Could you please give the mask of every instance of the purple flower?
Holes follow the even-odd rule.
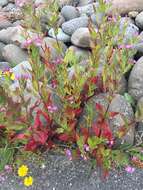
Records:
[[[62,59],[61,58],[57,58],[54,62],[55,65],[58,65],[62,63]]]
[[[110,140],[112,141],[109,141],[109,147],[111,148],[114,144],[114,140]]]
[[[16,80],[25,79],[26,80],[31,78],[31,75],[27,73],[23,74],[20,74],[22,75],[16,74],[15,76]]]
[[[5,171],[9,173],[12,172],[12,167],[9,165],[5,165]]]
[[[70,150],[68,148],[67,150],[66,148],[65,153],[69,160],[72,160],[72,154]]]
[[[135,168],[131,167],[132,166],[127,166],[125,169],[125,171],[131,174],[135,171]]]
[[[81,159],[82,157],[84,161],[87,161],[87,157],[85,155],[81,154]]]
[[[129,44],[125,45],[119,45],[118,48],[121,49],[129,49],[133,48],[133,45]]]
[[[125,45],[126,50],[127,49],[131,49],[133,47],[130,43],[129,45]]]
[[[57,106],[51,105],[47,107],[48,111],[51,113],[53,113],[57,111],[58,110]]]
[[[6,179],[3,174],[0,174],[0,182],[4,182]]]
[[[89,150],[90,150],[88,145],[86,143],[84,146],[84,150],[87,152],[89,152]]]

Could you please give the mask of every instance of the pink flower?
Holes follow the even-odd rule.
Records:
[[[18,80],[22,79],[26,80],[31,78],[31,75],[27,73],[23,74],[20,74],[22,75],[16,74],[15,76],[16,80]]]
[[[132,160],[135,161],[138,159],[136,156],[133,156]]]
[[[1,176],[0,177],[0,182],[1,182],[5,181],[5,177]]]
[[[110,148],[114,145],[114,139],[112,139],[109,141],[108,139],[107,143]]]
[[[129,59],[129,63],[133,65],[136,64],[136,61],[132,59]]]
[[[86,143],[84,146],[84,150],[87,152],[91,151],[90,150],[88,145]]]
[[[42,45],[42,38],[40,37],[35,37],[37,38],[33,39],[34,40],[34,44],[39,47],[40,46]]]
[[[104,3],[111,3],[111,0],[104,0]]]
[[[85,155],[81,154],[81,158],[82,157],[84,161],[87,161],[87,157]]]
[[[56,80],[52,80],[51,82],[51,86],[52,88],[56,88],[57,86],[57,81]]]
[[[12,172],[12,167],[9,165],[5,165],[5,171],[9,173]]]
[[[134,47],[130,44],[126,44],[128,45],[119,45],[118,48],[121,49],[130,49]]]
[[[67,150],[66,148],[65,153],[69,160],[72,160],[72,154],[70,150],[68,148]]]
[[[52,105],[48,105],[50,106],[47,106],[48,111],[51,113],[53,113],[57,111],[58,110],[57,106]]]
[[[130,45],[125,45],[126,50],[127,49],[130,49],[134,46]]]
[[[60,58],[58,58],[52,62],[56,65],[57,65],[61,64],[63,60]]]
[[[125,169],[125,171],[131,174],[135,171],[135,168],[131,167],[132,166],[127,166]]]
[[[22,43],[22,47],[25,48],[31,45],[32,43],[32,39],[27,39],[26,41]]]
[[[30,1],[32,0],[15,0],[15,2],[16,6],[21,7],[22,7],[28,3],[32,2]]]
[[[27,39],[26,41],[22,43],[22,47],[25,48],[26,48],[33,44],[38,47],[42,45],[42,38],[38,36],[30,39]]]
[[[108,21],[110,21],[117,22],[117,18],[114,16],[112,17],[108,17]]]

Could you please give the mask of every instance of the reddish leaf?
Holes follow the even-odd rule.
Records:
[[[31,108],[30,106],[30,108],[29,115],[32,116],[32,112],[40,105],[40,101],[38,99]]]
[[[65,134],[61,134],[60,136],[59,134],[59,140],[61,140],[67,142],[69,139],[70,138],[69,135]]]
[[[106,180],[109,176],[109,170],[105,169],[103,169],[102,180]]]
[[[47,121],[49,125],[51,122],[51,120],[48,114],[47,113],[42,111],[43,110],[38,110],[37,114],[39,115],[39,118],[41,114]]]
[[[38,145],[33,138],[29,140],[31,141],[27,142],[29,143],[25,145],[24,149],[27,151],[32,151],[36,150],[36,149]]]
[[[37,132],[33,134],[33,138],[35,141],[36,142],[37,142],[42,145],[44,145],[46,143],[48,136],[48,134],[43,131],[37,131]]]
[[[94,76],[96,77],[93,77],[89,80],[94,84],[96,84],[98,81],[98,76]]]
[[[55,144],[52,142],[54,141],[48,140],[47,144],[47,148],[49,148],[50,149],[55,147]]]
[[[80,115],[82,111],[82,109],[80,108],[78,108],[74,110],[74,112],[76,116],[76,117],[80,116]]]
[[[0,125],[0,129],[6,129],[6,126],[2,125]]]
[[[68,123],[71,130],[72,132],[74,130],[76,126],[77,120],[70,120],[69,123]]]
[[[98,103],[96,103],[96,107],[95,105],[97,111],[102,112],[104,110],[102,105]]]
[[[113,118],[120,113],[118,112],[109,112],[109,117]]]
[[[103,137],[109,140],[110,142],[113,138],[113,136],[111,130],[107,129],[106,130],[102,130],[101,135]]]
[[[112,131],[111,130],[108,123],[105,121],[101,124],[102,131],[101,134],[102,138],[103,137],[109,140],[109,141],[113,139]]]
[[[33,124],[32,128],[37,129],[42,125],[41,121],[40,120],[40,114],[37,113],[37,114],[34,121],[34,126]]]
[[[95,135],[98,136],[100,135],[100,130],[101,132],[100,126],[95,123],[92,125],[92,129]]]
[[[88,139],[89,135],[89,129],[87,128],[81,128],[81,132],[85,139],[85,141]]]
[[[28,135],[21,133],[23,134],[19,134],[14,137],[15,141],[16,139],[20,140],[24,140],[28,138]]]

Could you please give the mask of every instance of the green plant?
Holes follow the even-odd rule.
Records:
[[[106,93],[108,105],[116,93],[118,93],[118,87],[122,76],[130,70],[132,66],[131,62],[131,58],[133,54],[131,47],[135,40],[133,39],[126,44],[123,44],[124,34],[119,36],[119,23],[120,17],[117,15],[109,17],[108,15],[103,14],[102,23],[98,25],[96,29],[92,22],[89,20],[89,30],[91,37],[91,49],[92,53],[88,63],[85,67],[79,65],[79,60],[75,55],[73,51],[69,51],[63,56],[59,42],[54,45],[59,53],[60,59],[56,60],[51,60],[51,52],[46,44],[42,44],[44,36],[40,22],[41,14],[45,13],[46,9],[51,13],[47,28],[53,27],[56,34],[58,27],[57,23],[58,17],[58,10],[56,2],[54,0],[52,4],[48,4],[48,8],[44,5],[42,11],[36,12],[35,8],[32,4],[24,7],[24,13],[26,19],[23,25],[28,32],[24,33],[25,41],[24,45],[28,49],[29,55],[29,61],[32,71],[29,71],[31,75],[31,82],[32,88],[28,90],[34,96],[38,96],[38,100],[29,109],[29,103],[31,99],[25,100],[24,95],[24,91],[27,79],[19,79],[19,87],[15,92],[11,92],[13,97],[18,95],[22,101],[15,103],[11,97],[6,83],[0,88],[2,96],[1,101],[1,109],[4,108],[0,116],[0,124],[3,128],[6,137],[12,145],[16,144],[20,146],[25,150],[32,151],[39,149],[43,151],[47,149],[65,147],[73,152],[67,151],[69,159],[73,155],[79,157],[86,159],[96,160],[96,164],[100,166],[104,172],[104,176],[108,175],[108,171],[114,167],[126,166],[134,154],[136,155],[135,151],[124,150],[123,146],[118,149],[113,148],[115,138],[109,124],[109,119],[114,117],[119,113],[113,112],[109,112],[107,105],[107,108],[97,103],[94,108],[87,105],[88,100],[94,96],[101,93]],[[106,13],[108,8],[103,0],[99,0],[100,6],[96,9],[96,13]],[[79,126],[79,119],[83,113],[85,106],[87,106],[86,124]],[[37,34],[36,38],[29,37],[29,31],[33,32]],[[93,120],[95,110],[98,117],[94,123]],[[43,58],[40,57],[40,50],[39,46],[42,46]],[[73,74],[69,76],[69,69],[73,69]],[[142,161],[142,155],[137,158]],[[30,22],[27,22],[27,18],[31,18]],[[129,96],[125,96],[132,103]],[[100,67],[102,67],[102,71],[98,72]],[[124,129],[123,134],[128,132]],[[128,128],[129,123],[126,124]]]

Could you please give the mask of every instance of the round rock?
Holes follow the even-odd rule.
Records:
[[[120,113],[118,114],[112,119],[110,119],[110,126],[112,130],[114,135],[116,136],[116,133],[123,127],[127,128],[126,127],[126,121],[127,123],[128,131],[121,139],[117,139],[116,145],[117,144],[124,144],[124,143],[128,144],[133,145],[134,141],[135,129],[135,127],[133,123],[134,119],[134,114],[133,110],[131,106],[126,100],[127,99],[123,98],[125,97],[118,94],[112,99],[110,106],[109,104],[109,112],[116,112]]]
[[[139,12],[143,10],[143,1],[141,0],[113,0],[112,3],[112,8],[116,10],[117,11],[122,14],[126,14],[130,12],[131,11],[139,11]]]
[[[71,6],[67,6],[69,5],[65,6],[62,8],[61,13],[64,17],[66,21],[76,18],[80,16],[79,12],[75,7]]]
[[[43,48],[44,49],[45,49],[45,45],[49,48],[51,55],[50,53],[50,58],[51,60],[55,60],[62,57],[62,55],[63,57],[67,49],[66,45],[61,41],[60,42],[59,40],[57,45],[57,41],[54,39],[49,37],[45,37],[42,44],[42,48],[40,48],[40,54],[43,58],[44,56]],[[58,44],[60,45],[61,49],[61,53],[59,53],[59,51]]]
[[[90,4],[94,2],[94,0],[80,0],[78,6],[84,6]]]
[[[5,60],[6,61],[10,63],[10,64],[14,66],[24,61],[28,60],[28,56],[26,52],[20,48],[20,47],[13,44],[9,44],[5,46],[2,51],[2,54]]]
[[[54,38],[55,39],[65,42],[70,42],[71,40],[71,36],[70,36],[63,32],[64,31],[60,28],[59,27],[58,32],[56,36],[55,32],[53,28],[51,28],[48,33],[50,37]]]
[[[139,28],[143,29],[143,11],[137,15],[135,20],[136,24]]]
[[[91,46],[91,40],[90,33],[88,28],[83,28],[85,27],[81,28],[80,28],[75,31],[72,36],[71,39],[72,44],[74,44],[76,46],[86,48],[90,48]]]
[[[133,68],[130,74],[128,82],[128,91],[131,96],[135,99],[137,100],[143,96],[143,57],[141,57],[136,63]]]
[[[87,16],[83,16],[83,17],[76,18],[68,21],[62,24],[62,30],[69,35],[71,35],[79,28],[83,27],[87,27],[88,25],[88,17]]]
[[[0,0],[0,6],[4,6],[8,4],[8,0]]]

